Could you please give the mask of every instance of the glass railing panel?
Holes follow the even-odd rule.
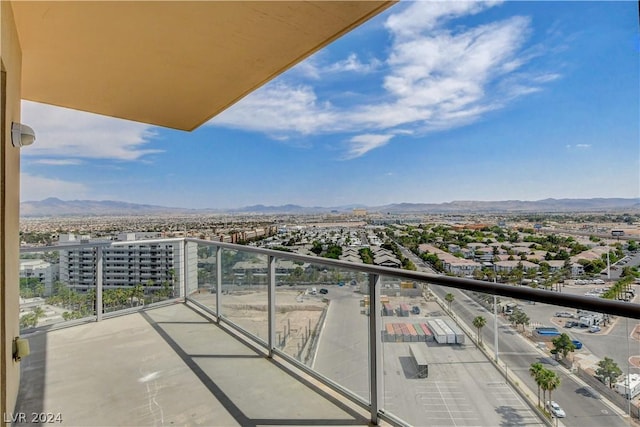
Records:
[[[361,291],[366,291],[368,276],[358,271],[327,266],[320,263],[299,263],[277,259],[276,264],[276,343],[278,348],[295,358],[330,380],[365,400],[369,400],[368,361],[368,312],[364,302],[364,295]]]
[[[192,264],[184,261],[189,259],[188,251],[193,249],[184,246],[183,241],[169,241],[159,242],[151,240],[147,243],[139,243],[128,247],[128,257],[124,260],[112,260],[110,254],[122,250],[122,246],[103,247],[104,258],[103,263],[103,305],[105,314],[113,313],[124,309],[143,306],[179,297],[184,283],[188,283],[195,275],[195,254]],[[139,255],[150,250],[150,244],[154,249],[163,252],[147,263],[142,263]]]
[[[511,383],[526,393],[534,404],[550,419],[558,418],[566,426],[624,426],[630,424],[629,415],[637,418],[640,392],[640,322],[633,319],[554,305],[554,297],[559,292],[601,298],[595,290],[604,286],[594,284],[576,285],[572,282],[549,290],[549,304],[502,297],[498,309],[498,364]],[[538,369],[554,373],[559,381],[551,391],[545,391],[545,384],[541,383],[538,401],[538,379],[533,371]],[[493,330],[483,330],[485,346],[495,353],[495,345],[492,340]],[[630,378],[631,399],[626,398],[625,378]],[[636,290],[632,285],[628,303],[634,303]],[[554,401],[561,410],[548,403]],[[603,287],[612,287],[613,283]]]
[[[217,294],[217,267],[216,246],[203,244],[197,244],[197,280],[191,283],[187,283],[187,296],[192,299],[204,305],[213,312],[217,312],[216,308]]]
[[[69,320],[92,317],[96,315],[95,307],[96,295],[96,271],[94,261],[97,249],[90,247],[82,250],[91,260],[74,266],[69,267],[68,258],[78,254],[67,251],[53,250],[32,252],[21,254],[20,263],[20,327],[22,331],[38,327],[44,327]]]
[[[222,275],[222,295],[218,295],[221,300],[221,314],[229,320],[264,342],[268,342],[268,256],[246,251],[222,249],[221,259]]]
[[[385,410],[413,425],[423,425],[425,419],[434,425],[509,425],[517,419],[516,425],[541,425],[540,421],[516,391],[506,383],[503,373],[484,352],[477,347],[471,324],[473,317],[480,314],[475,305],[470,309],[470,318],[458,308],[458,303],[467,304],[469,299],[457,290],[385,276],[381,282],[382,288],[381,307],[383,322],[380,331],[383,341],[384,388],[382,405]]]
[[[397,292],[389,298],[389,307],[382,305],[383,323],[379,330],[383,339],[384,389],[383,409],[410,424],[421,425],[426,418],[435,425],[542,425],[544,418],[553,423],[557,421],[566,426],[629,426],[629,414],[637,417],[640,405],[640,321],[558,306],[552,304],[557,291],[549,290],[549,304],[465,291],[436,285],[424,284],[421,305]],[[579,295],[594,294],[583,286],[565,286],[557,289]],[[382,282],[382,290],[395,288],[386,276]],[[538,370],[552,379],[545,383],[543,377],[535,377],[533,371]],[[605,379],[607,371],[613,371],[615,378],[610,381]],[[630,385],[626,389],[625,380],[628,376]],[[631,400],[626,397],[626,390],[630,390]]]

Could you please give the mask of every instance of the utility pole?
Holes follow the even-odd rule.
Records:
[[[497,296],[493,294],[493,303],[494,325],[494,343],[495,359],[496,363],[497,363],[499,359],[498,352],[499,354],[498,347],[498,326],[497,305]]]

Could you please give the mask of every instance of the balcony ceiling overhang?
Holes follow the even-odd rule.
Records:
[[[331,42],[394,4],[395,1],[146,1],[13,1],[12,5],[22,52],[22,98],[28,100],[183,130],[192,130],[221,112],[248,94]]]

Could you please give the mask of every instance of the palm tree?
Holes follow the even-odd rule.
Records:
[[[481,330],[486,324],[487,320],[482,316],[478,316],[474,318],[472,323],[473,325],[477,330],[477,339],[478,343],[482,343],[482,338],[480,334]]]
[[[549,401],[551,401],[552,391],[558,388],[560,384],[560,377],[553,371],[545,369],[542,375],[541,386],[543,390],[549,392]]]
[[[448,308],[450,312],[451,310],[451,305],[455,298],[455,296],[451,293],[447,293],[445,296],[445,300],[446,300],[448,304]]]
[[[559,376],[555,373],[552,374],[554,375],[550,376],[550,377],[547,385],[549,393],[549,400],[553,399],[552,398],[551,394],[553,390],[557,389],[560,385],[561,384],[561,380]]]
[[[130,298],[131,306],[132,308],[135,300],[138,303],[136,304],[141,306],[140,301],[145,301],[143,300],[144,296],[144,290],[142,285],[140,284],[136,284],[130,291]]]
[[[545,370],[543,366],[540,362],[536,362],[531,365],[529,369],[529,374],[530,372],[531,377],[533,377],[537,385],[538,391],[538,406],[540,406],[540,400],[541,380],[542,374],[544,370]]]

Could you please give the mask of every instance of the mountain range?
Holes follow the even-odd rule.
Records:
[[[291,204],[275,206],[256,205],[233,209],[195,209],[171,207],[115,201],[75,200],[65,201],[54,197],[39,201],[26,201],[21,203],[21,217],[103,216],[134,216],[189,214],[315,214],[330,213],[347,213],[356,208],[366,209],[369,213],[398,214],[456,213],[460,214],[479,213],[516,213],[539,212],[551,213],[625,211],[633,211],[640,210],[640,198],[547,199],[534,201],[509,200],[505,201],[455,201],[444,203],[402,203],[379,206],[354,205],[335,207],[305,207]]]

